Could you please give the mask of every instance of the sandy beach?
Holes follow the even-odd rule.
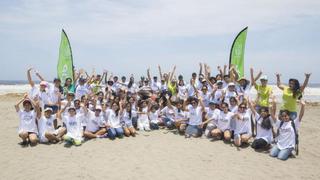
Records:
[[[300,133],[300,155],[286,161],[282,161],[269,157],[267,153],[259,153],[250,148],[236,148],[235,146],[218,141],[213,142],[204,137],[197,139],[188,139],[167,130],[163,130],[141,133],[135,138],[131,137],[113,141],[106,139],[98,139],[85,142],[82,146],[67,148],[64,144],[48,145],[38,145],[34,147],[23,148],[18,144],[20,140],[17,135],[18,117],[13,106],[19,97],[14,95],[8,96],[0,96],[1,106],[0,110],[1,122],[0,179],[97,179],[198,179],[284,179],[320,179],[320,140],[320,127],[318,123],[320,115],[319,106],[307,106]]]

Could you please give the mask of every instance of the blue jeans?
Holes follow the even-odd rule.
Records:
[[[117,137],[122,138],[124,134],[124,131],[122,127],[118,128],[109,128],[107,131],[107,136],[112,140],[113,140]]]
[[[132,117],[132,123],[135,129],[136,128],[137,130],[137,121],[138,117]]]
[[[281,160],[287,160],[291,154],[294,148],[289,148],[281,150],[276,146],[278,145],[274,145],[272,149],[271,148],[270,156],[272,157],[276,157]]]
[[[158,130],[159,129],[159,125],[155,123],[153,123],[151,121],[150,125],[150,129],[153,130]]]
[[[165,125],[168,129],[174,129],[175,125],[174,121],[172,121],[172,119],[166,117],[162,119]]]
[[[186,135],[197,136],[201,136],[202,134],[202,129],[198,127],[200,126],[196,125],[188,125],[186,129],[185,135],[186,133]]]

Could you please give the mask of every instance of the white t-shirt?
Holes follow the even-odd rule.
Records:
[[[109,110],[106,110],[107,123],[109,124],[111,128],[119,128],[121,127],[120,116],[117,116],[115,112],[111,109],[107,109]]]
[[[271,144],[271,143],[273,139],[272,126],[269,130],[267,129],[262,128],[261,124],[263,120],[263,119],[257,112],[255,115],[255,118],[257,126],[257,132],[256,139],[260,139],[261,138],[263,139],[270,144]],[[269,119],[271,124],[272,124],[272,120],[273,121],[270,116]]]
[[[159,82],[154,82],[152,79],[151,83],[151,87],[152,91],[156,92],[160,92],[159,91],[161,88],[161,83]]]
[[[155,124],[159,123],[159,118],[158,120],[159,116],[159,110],[158,110],[154,112],[150,111],[149,114],[149,118],[151,123],[155,123]]]
[[[230,124],[232,117],[235,114],[231,112],[224,113],[224,111],[220,111],[219,115],[218,116],[217,126],[221,131],[230,130]]]
[[[207,107],[206,110],[207,114],[207,118],[209,119],[213,119],[209,122],[208,121],[208,126],[209,124],[212,125],[217,125],[218,118],[220,113],[220,110],[218,109],[213,109],[213,110],[209,107]]]
[[[206,108],[207,106],[208,108],[211,97],[211,94],[208,90],[207,93],[203,93],[202,91],[199,91],[199,94],[202,98],[203,102]]]
[[[188,90],[186,86],[178,86],[178,96],[179,98],[184,100],[187,99],[188,95]]]
[[[177,120],[186,120],[188,115],[187,116],[187,112],[182,110],[179,111],[177,107],[175,110],[176,115],[175,113],[175,120],[174,118],[175,122]]]
[[[145,114],[139,114],[138,117],[139,119],[144,121],[148,121],[148,107],[146,107],[142,109],[142,112]]]
[[[234,91],[230,91],[227,89],[225,94],[224,101],[225,102],[230,106],[230,98],[233,97],[237,97],[237,93]]]
[[[165,107],[161,110],[162,115],[163,115],[168,118],[172,120],[172,122],[175,118],[176,112],[176,107],[173,106],[173,108],[170,108],[167,106]]]
[[[128,92],[132,93],[132,94],[137,92],[138,87],[134,82],[130,88],[128,86]]]
[[[279,130],[279,135],[277,138],[277,147],[281,150],[289,148],[294,148],[295,146],[295,135],[294,130],[291,124],[291,121],[287,122],[284,122],[280,129],[281,120],[277,120],[275,124],[275,125]],[[300,126],[300,122],[298,118],[297,117],[294,121],[296,127],[297,132]]]
[[[40,106],[43,110],[44,109],[44,105],[49,104],[51,103],[50,99],[51,100],[49,93],[45,91],[42,92],[35,86],[33,87],[32,88],[29,94],[30,94],[31,98],[33,99],[37,97],[39,98]]]
[[[99,116],[97,116],[96,117],[95,112],[89,110],[87,115],[87,119],[86,130],[91,132],[95,132],[99,130],[102,126],[103,128],[105,124],[105,122],[104,118],[101,112]]]
[[[67,115],[62,117],[62,120],[66,126],[67,130],[67,134],[66,135],[70,137],[75,139],[80,140],[82,139],[82,130],[81,121],[79,117],[81,116],[77,115],[70,117],[72,116]]]
[[[56,115],[52,115],[48,118],[47,118],[44,116],[41,117],[38,124],[39,126],[39,132],[40,136],[45,136],[46,131],[48,133],[53,133],[55,132],[54,123],[55,118],[56,120]]]
[[[49,91],[49,94],[51,103],[56,104],[58,103],[59,99],[59,95],[60,91],[59,93],[59,88],[55,87],[54,85],[50,83],[48,87]]]
[[[80,98],[84,95],[86,95],[90,94],[90,86],[87,84],[83,84],[85,85],[78,85],[76,88],[76,90],[75,95],[76,99],[82,99]]]
[[[38,134],[38,131],[36,123],[36,112],[34,110],[27,112],[23,110],[20,110],[18,113],[19,118],[20,120],[19,129],[19,133],[24,132],[32,132]]]
[[[190,96],[194,96],[195,94],[195,92],[193,86],[190,84],[187,85],[188,94],[189,98]]]
[[[202,108],[199,106],[198,105],[195,109],[192,105],[188,105],[188,107],[187,107],[189,114],[188,112],[189,116],[189,123],[187,124],[192,125],[200,125],[202,122]]]
[[[132,123],[132,118],[130,118],[129,113],[130,112],[125,111],[121,116],[121,122],[123,123],[128,127],[132,127],[133,126]],[[131,112],[131,117],[133,117],[132,114]]]
[[[215,93],[213,98],[214,102],[218,103],[219,104],[223,103],[222,102],[223,89],[217,89]]]
[[[235,118],[234,120],[235,122],[235,130],[234,134],[236,135],[240,135],[241,134],[246,133],[251,135],[252,134],[251,129],[251,110],[247,109],[249,110],[247,110],[243,113],[237,113],[240,117],[240,119]]]

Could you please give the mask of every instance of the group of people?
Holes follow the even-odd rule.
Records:
[[[251,147],[257,150],[270,150],[270,156],[286,161],[294,150],[298,153],[298,132],[305,108],[305,103],[302,99],[303,92],[307,85],[311,74],[305,74],[305,81],[301,86],[297,79],[290,79],[287,87],[280,82],[281,74],[276,74],[277,85],[283,92],[281,106],[278,114],[277,105],[272,92],[272,88],[268,83],[268,77],[260,72],[254,76],[254,69],[250,69],[251,74],[250,79],[239,76],[235,68],[226,66],[222,68],[218,66],[216,75],[211,74],[211,68],[206,64],[200,64],[200,73],[193,73],[191,78],[187,83],[182,75],[176,76],[176,65],[171,72],[163,73],[159,65],[159,76],[151,76],[149,68],[146,76],[136,82],[132,74],[128,80],[124,75],[119,81],[119,76],[114,76],[106,71],[101,75],[94,73],[90,75],[82,69],[74,72],[74,76],[63,80],[57,78],[51,83],[47,82],[39,73],[31,68],[26,72],[31,89],[15,106],[16,110],[20,119],[19,136],[22,140],[21,144],[34,146],[38,143],[56,143],[64,140],[67,144],[79,146],[85,140],[96,138],[108,138],[112,140],[126,136],[136,136],[137,131],[149,131],[163,129],[175,130],[187,138],[195,138],[203,135],[207,137],[232,143],[237,147],[251,143]],[[32,78],[32,71],[40,79],[40,85],[36,86]],[[257,92],[256,98],[252,99],[249,95],[251,87],[255,88]],[[297,101],[300,101],[301,108],[298,115]],[[19,109],[22,102],[23,108]]]

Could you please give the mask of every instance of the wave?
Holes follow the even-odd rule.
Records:
[[[29,92],[31,88],[29,84],[21,84],[17,85],[0,85],[0,95],[15,94],[23,94]],[[318,87],[307,87],[305,90],[303,98],[308,102],[320,102],[320,88]],[[273,89],[273,93],[276,97],[279,103],[280,100],[281,102],[282,91],[274,85],[271,85]],[[250,96],[251,98],[255,98],[256,94],[256,91],[253,87],[250,92]]]

